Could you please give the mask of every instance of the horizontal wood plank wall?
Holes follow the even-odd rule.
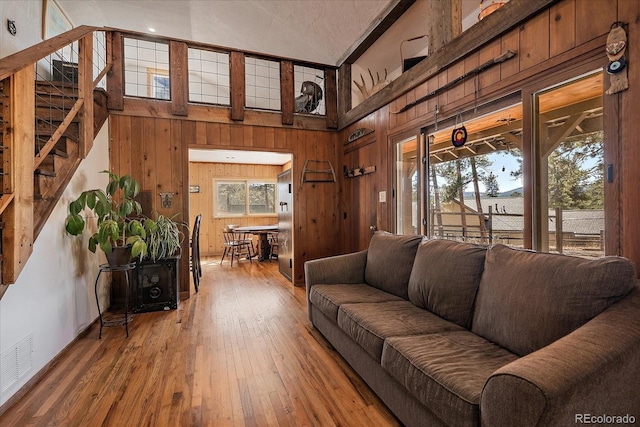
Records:
[[[203,256],[220,256],[224,251],[222,228],[230,224],[235,224],[240,226],[257,225],[270,225],[278,222],[277,215],[230,217],[215,217],[214,206],[214,180],[221,179],[264,180],[276,182],[278,174],[283,170],[282,166],[243,164],[189,162],[189,185],[199,185],[199,193],[190,193],[189,200],[191,216],[193,218],[198,214],[202,214],[200,238],[201,242],[200,250]],[[257,245],[258,239],[254,235],[254,244]]]
[[[332,132],[291,128],[280,128],[189,120],[133,116],[119,114],[110,116],[110,163],[113,172],[120,174],[129,173],[141,181],[142,189],[152,191],[152,208],[164,215],[178,213],[181,220],[187,220],[191,224],[196,213],[189,210],[188,172],[188,148],[217,148],[247,150],[274,151],[293,154],[294,222],[294,284],[304,284],[303,264],[307,260],[335,254],[339,248],[337,220],[339,183],[307,183],[300,185],[302,167],[306,159],[330,161],[339,174],[336,148],[337,134]],[[189,295],[189,283],[188,256],[183,256],[181,263],[181,294],[183,298]],[[161,207],[159,192],[173,192],[173,205],[169,209]],[[183,254],[188,254],[188,238],[183,248]]]
[[[398,97],[391,103],[339,132],[338,145],[343,165],[350,167],[375,165],[376,173],[349,179],[341,178],[341,228],[343,236],[341,251],[348,252],[366,248],[371,234],[370,226],[375,225],[378,229],[394,231],[395,227],[392,221],[395,200],[391,197],[393,189],[393,160],[388,137],[409,131],[415,131],[435,123],[435,112],[438,107],[438,120],[454,117],[458,111],[465,111],[465,120],[471,117],[475,102],[481,104],[518,91],[522,86],[536,80],[544,71],[565,69],[584,57],[601,57],[603,68],[607,63],[604,48],[611,23],[617,20],[629,23],[628,59],[631,64],[633,58],[640,60],[637,16],[640,16],[638,2],[621,0],[614,2],[586,2],[578,0],[564,0],[557,3],[463,58],[410,91]],[[619,233],[620,253],[640,265],[640,206],[636,183],[640,180],[640,169],[633,166],[640,162],[640,145],[635,137],[640,131],[640,123],[632,118],[633,100],[639,97],[640,71],[629,68],[630,90],[614,96],[619,98],[620,140],[611,142],[620,145],[620,223],[613,226],[609,225],[608,230]],[[504,63],[482,71],[475,83],[473,78],[403,112],[398,113],[405,105],[428,94],[481,64],[504,53],[509,48],[518,54]],[[373,143],[356,142],[345,144],[350,133],[362,127],[375,129],[375,134],[361,139],[373,138]],[[387,191],[387,203],[378,203],[378,191]],[[525,196],[533,194],[530,183],[525,179]]]

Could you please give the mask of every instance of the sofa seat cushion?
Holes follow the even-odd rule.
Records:
[[[635,268],[627,259],[619,257],[606,257],[593,260],[557,254],[542,253],[508,247],[496,244],[487,251],[484,271],[478,291],[472,327],[473,332],[522,356],[542,348],[575,330],[629,293],[635,286]]]
[[[332,321],[337,322],[338,310],[342,304],[353,303],[372,303],[390,301],[404,301],[396,296],[365,284],[338,284],[336,285],[315,285],[311,288],[309,296],[311,303],[315,306]]]
[[[408,301],[390,301],[392,302],[348,304],[341,305],[338,314],[338,326],[375,359],[381,360],[384,340],[389,337],[435,333],[444,331],[463,330],[463,328],[445,320],[423,309],[417,307]]]
[[[468,331],[460,331],[435,334],[388,338],[385,342],[382,355],[382,367],[422,403],[447,424],[457,426],[480,425],[479,404],[483,386],[492,373],[498,369],[518,359],[518,356]]]
[[[415,305],[428,310],[444,318],[468,329],[471,327],[471,323],[474,303],[483,272],[487,247],[479,245],[440,239],[423,242],[418,248],[408,287],[409,300]]]
[[[408,300],[408,284],[417,249],[423,238],[422,236],[408,235],[396,235],[379,231],[373,235],[367,250],[367,257],[365,269],[365,282],[370,285]]]

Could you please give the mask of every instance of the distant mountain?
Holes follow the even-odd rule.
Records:
[[[498,197],[514,197],[519,195],[522,196],[524,191],[523,192],[523,187],[519,187],[514,189],[513,189],[503,192],[498,193]],[[473,192],[464,192],[464,195],[465,199],[475,197],[475,193]],[[485,193],[481,193],[481,197],[487,197]]]

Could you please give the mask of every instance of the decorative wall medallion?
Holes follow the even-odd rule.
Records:
[[[17,28],[15,22],[16,21],[8,20],[7,21],[7,26],[8,30],[11,35],[15,36],[17,32]]]
[[[359,128],[350,133],[345,144],[348,144],[362,137],[374,132],[374,129],[368,128]]]

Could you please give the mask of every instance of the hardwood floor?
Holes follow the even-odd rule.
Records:
[[[311,325],[306,313],[306,295],[303,287],[294,287],[280,275],[275,262],[247,262],[219,265],[219,258],[204,260],[200,291],[173,311],[138,314],[130,325],[130,337],[126,340],[124,327],[103,328],[103,339],[98,341],[98,325],[94,326],[59,358],[46,376],[0,418],[1,426],[244,426],[398,426],[399,422]]]

